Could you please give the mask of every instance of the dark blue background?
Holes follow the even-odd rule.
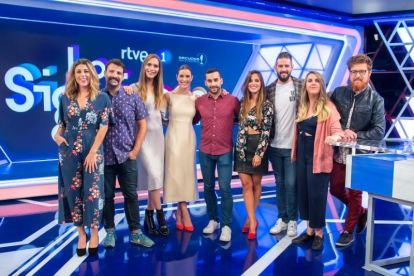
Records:
[[[226,89],[232,91],[238,80],[252,51],[252,45],[222,41],[125,31],[82,26],[76,26],[28,21],[19,21],[7,19],[0,19],[0,37],[4,38],[5,43],[0,43],[0,109],[1,113],[0,124],[0,144],[6,152],[12,161],[19,161],[57,158],[57,148],[51,136],[51,132],[55,124],[54,116],[55,110],[52,106],[52,111],[44,111],[43,99],[29,111],[20,113],[11,110],[6,104],[5,99],[15,94],[5,86],[4,77],[9,69],[24,63],[33,64],[41,70],[51,65],[57,66],[57,73],[50,77],[43,77],[35,81],[34,84],[43,81],[56,81],[60,87],[64,84],[67,67],[67,47],[73,45],[79,45],[80,56],[92,60],[102,58],[108,60],[112,58],[121,58],[121,50],[129,47],[135,50],[144,50],[150,53],[156,53],[167,50],[172,54],[170,63],[164,64],[164,83],[172,88],[176,86],[175,74],[178,67],[184,63],[178,61],[179,56],[197,57],[200,52],[207,56],[207,64],[203,66],[193,63],[187,63],[192,67],[194,76],[192,87],[204,86],[204,73],[208,68],[217,67],[222,73]],[[129,80],[124,80],[125,85],[134,82],[138,79],[141,61],[124,59],[127,68],[133,72]],[[196,132],[199,140],[199,126],[196,126]],[[104,87],[104,78],[101,78],[101,86]]]

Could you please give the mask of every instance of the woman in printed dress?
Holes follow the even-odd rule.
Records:
[[[79,59],[72,66],[68,75],[65,91],[60,100],[58,124],[59,128],[54,138],[59,147],[59,175],[58,179],[59,189],[59,214],[58,223],[72,222],[77,228],[79,236],[77,248],[77,255],[82,256],[86,254],[87,235],[84,226],[91,227],[91,234],[88,252],[90,256],[97,254],[99,242],[98,229],[101,221],[104,197],[103,190],[103,178],[104,166],[102,142],[107,131],[109,123],[114,123],[111,102],[107,94],[98,92],[99,86],[98,76],[92,63],[86,59]]]
[[[242,231],[248,234],[248,238],[252,239],[256,238],[258,223],[255,217],[255,211],[258,205],[261,195],[261,182],[263,174],[268,173],[268,164],[267,149],[274,110],[272,103],[266,99],[263,78],[260,72],[253,70],[248,74],[244,83],[244,95],[241,104],[241,108],[239,118],[239,130],[236,143],[234,158],[234,171],[238,171],[243,189],[243,196],[248,216]]]

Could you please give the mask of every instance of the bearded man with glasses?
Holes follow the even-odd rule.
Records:
[[[350,74],[350,85],[336,88],[330,98],[335,105],[341,116],[341,125],[345,132],[345,137],[349,139],[356,139],[379,140],[383,138],[385,130],[385,122],[384,99],[368,85],[372,70],[372,61],[366,54],[360,54],[349,59],[347,63]],[[343,232],[340,236],[336,243],[337,246],[346,246],[354,242],[354,231],[356,226],[356,233],[359,234],[365,230],[367,222],[367,210],[361,206],[362,196],[362,191],[351,189],[347,190],[345,187],[345,163],[346,155],[350,154],[348,149],[340,148],[336,148],[333,167],[330,178],[330,193],[346,205],[348,209]]]

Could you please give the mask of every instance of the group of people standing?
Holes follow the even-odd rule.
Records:
[[[341,239],[351,243],[353,228],[358,224],[357,232],[363,232],[366,209],[361,207],[361,192],[345,189],[344,150],[335,152],[331,144],[342,138],[381,139],[385,125],[382,98],[367,85],[373,63],[364,55],[353,57],[348,61],[352,85],[336,89],[329,100],[322,74],[310,71],[304,81],[291,76],[293,67],[291,54],[282,51],[276,59],[275,70],[279,79],[266,87],[261,72],[253,70],[247,76],[243,86],[243,97],[240,101],[221,88],[223,80],[219,71],[214,68],[207,71],[204,79],[209,92],[199,98],[190,91],[193,75],[189,65],[182,65],[177,72],[178,87],[170,93],[164,93],[162,62],[156,54],[148,55],[142,64],[139,81],[128,87],[122,87],[125,69],[123,62],[114,58],[107,63],[105,71],[106,87],[99,91],[99,79],[92,63],[85,59],[76,60],[69,72],[65,92],[60,99],[58,129],[54,139],[59,146],[59,223],[73,222],[79,233],[77,253],[80,257],[86,254],[87,235],[84,226],[91,227],[89,255],[96,255],[99,243],[98,228],[102,219],[107,235],[104,242],[104,247],[114,247],[116,243],[114,197],[117,178],[125,200],[125,214],[129,226],[131,243],[152,247],[155,243],[141,231],[137,190],[148,190],[148,204],[145,211],[144,228],[151,235],[169,235],[161,203],[161,188],[164,203],[178,203],[176,215],[176,229],[194,231],[186,203],[198,200],[198,189],[195,158],[196,140],[193,124],[202,122],[199,158],[204,184],[204,195],[210,221],[202,233],[210,234],[221,228],[220,242],[231,241],[233,201],[230,183],[233,170],[239,173],[247,215],[242,231],[251,239],[255,239],[259,223],[254,215],[261,196],[261,179],[268,171],[268,159],[271,163],[276,177],[279,219],[269,233],[276,234],[287,229],[287,236],[297,236],[298,205],[301,219],[309,221],[307,231],[293,240],[294,244],[313,241],[312,249],[319,250],[323,248],[323,233],[328,186],[331,178],[331,192],[350,208]],[[221,197],[222,228],[219,221],[217,198],[215,191],[216,169]],[[233,159],[233,125],[238,121],[239,126]],[[168,127],[164,138],[163,125]],[[158,227],[153,219],[156,213]]]
[[[325,220],[328,186],[332,195],[336,197],[348,207],[344,230],[336,242],[336,246],[349,246],[354,240],[354,232],[360,234],[365,230],[367,221],[367,209],[362,207],[362,191],[345,188],[345,161],[349,151],[345,148],[339,147],[333,148],[330,144],[340,139],[357,139],[379,140],[383,138],[385,131],[385,114],[383,98],[369,86],[370,77],[372,70],[372,61],[367,55],[362,54],[351,57],[347,63],[350,79],[350,85],[338,87],[331,93],[327,94],[324,78],[317,72],[309,72],[303,80],[292,77],[291,73],[293,69],[292,58],[289,53],[281,53],[277,59],[275,67],[278,79],[267,87],[268,98],[275,106],[275,118],[271,133],[271,141],[268,152],[275,176],[277,188],[277,205],[279,213],[277,223],[269,230],[272,235],[286,230],[289,237],[297,236],[298,209],[301,219],[307,221],[307,231],[291,241],[297,244],[312,242],[312,250],[323,250],[323,230]]]

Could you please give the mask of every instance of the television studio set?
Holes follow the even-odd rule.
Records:
[[[414,1],[410,0],[110,0],[0,0],[0,275],[394,275],[414,275]]]

